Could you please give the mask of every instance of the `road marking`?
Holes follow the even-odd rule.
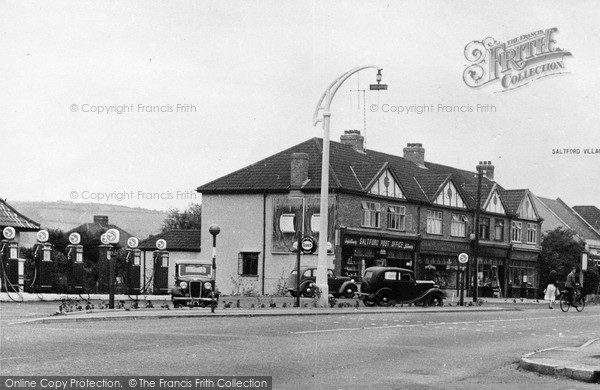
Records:
[[[367,326],[352,328],[346,328],[328,329],[304,331],[290,332],[292,334],[311,334],[324,333],[339,332],[363,330],[382,329],[405,328],[426,327],[430,327],[433,325],[440,325],[442,322],[437,323],[431,323],[403,324],[379,326]],[[476,324],[481,327],[481,324],[488,323],[515,322],[533,320],[564,319],[571,317],[561,316],[557,316],[553,317],[530,317],[522,318],[502,319],[471,321],[443,322],[444,324],[451,325],[465,325]],[[586,315],[578,316],[578,318],[584,317],[589,318],[596,317],[600,317],[600,313],[599,315]],[[521,334],[524,332],[517,332],[517,334]],[[462,328],[462,330],[467,330],[467,328]]]

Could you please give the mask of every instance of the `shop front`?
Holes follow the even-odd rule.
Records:
[[[461,284],[461,273],[459,268],[458,257],[460,253],[466,253],[470,255],[471,251],[469,243],[438,240],[429,240],[425,239],[421,242],[420,253],[421,260],[417,268],[418,272],[417,278],[432,280],[441,288],[445,290],[448,297],[453,299],[459,296]],[[467,290],[470,285],[467,271],[462,273],[462,279],[463,289]]]
[[[360,277],[365,269],[372,266],[389,266],[414,269],[415,252],[417,245],[417,241],[416,236],[404,236],[382,233],[374,233],[359,231],[348,228],[342,229],[341,240],[342,251],[341,272],[342,276]]]
[[[480,243],[479,249],[478,274],[478,297],[507,297],[506,276],[506,267],[510,245],[504,244]]]
[[[537,291],[539,286],[538,261],[540,250],[526,250],[514,248],[509,252],[507,290],[507,296],[513,298],[522,298],[535,299],[537,296]]]

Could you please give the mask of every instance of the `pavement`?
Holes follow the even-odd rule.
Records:
[[[164,318],[217,317],[297,316],[389,313],[393,312],[412,313],[457,312],[522,310],[527,307],[536,306],[546,307],[547,302],[532,300],[493,298],[486,299],[482,305],[475,305],[466,301],[467,306],[458,306],[456,302],[448,302],[452,305],[437,307],[396,306],[392,307],[365,307],[355,299],[341,300],[343,307],[326,308],[316,308],[311,305],[312,299],[302,299],[300,308],[293,306],[294,299],[287,297],[222,297],[220,304],[212,313],[210,308],[187,308],[173,309],[168,296],[148,296],[144,298],[153,300],[154,308],[145,307],[145,300],[141,297],[139,308],[135,310],[129,303],[120,309],[99,309],[109,300],[107,295],[85,296],[96,303],[93,308],[59,313],[57,309],[61,301],[66,298],[83,300],[81,296],[52,295],[48,294],[32,296],[28,294],[21,294],[19,302],[13,305],[28,306],[31,301],[45,301],[49,309],[57,311],[49,315],[33,318],[16,317],[8,324],[41,324],[66,322],[136,320]],[[521,369],[537,372],[544,375],[561,376],[585,382],[600,383],[600,339],[592,339],[578,347],[560,346],[531,352],[522,357],[519,364]],[[127,296],[115,296],[115,302],[131,302],[131,298]],[[12,301],[3,292],[0,296],[0,302]],[[3,311],[9,306],[3,302]],[[225,308],[226,302],[230,306]]]

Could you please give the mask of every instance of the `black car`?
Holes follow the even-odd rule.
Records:
[[[176,264],[175,271],[175,287],[171,289],[171,295],[173,304],[175,308],[182,306],[200,306],[204,307],[211,304],[213,291],[215,283],[211,264],[207,264],[196,261],[181,261]],[[219,298],[218,289],[215,293],[215,301]]]
[[[413,271],[408,269],[392,267],[370,267],[365,270],[361,287],[361,296],[365,306],[388,306],[396,303],[403,304],[410,304],[430,306],[443,306],[443,301],[446,297],[444,292],[435,285],[433,281],[426,280],[420,281],[415,280]]]
[[[356,280],[349,277],[336,276],[333,270],[328,269],[327,273],[329,293],[336,297],[341,297],[352,298],[358,291]],[[301,274],[300,283],[300,294],[306,297],[313,297],[314,293],[314,286],[316,278],[317,267],[301,267],[300,270]],[[297,271],[295,268],[290,274],[286,283],[287,289],[293,297],[297,297]]]

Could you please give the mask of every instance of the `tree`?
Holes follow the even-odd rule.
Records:
[[[162,232],[164,232],[175,229],[194,229],[201,230],[201,213],[202,211],[201,204],[191,203],[187,210],[181,211],[177,208],[173,209],[169,209],[167,218],[164,221],[162,227]]]
[[[540,277],[540,286],[546,286],[548,277],[551,270],[555,270],[558,275],[558,281],[564,281],[572,266],[580,268],[581,264],[581,255],[584,249],[584,245],[580,240],[576,239],[575,232],[569,229],[565,229],[559,227],[551,231],[545,233],[542,238],[542,250],[539,257]]]

